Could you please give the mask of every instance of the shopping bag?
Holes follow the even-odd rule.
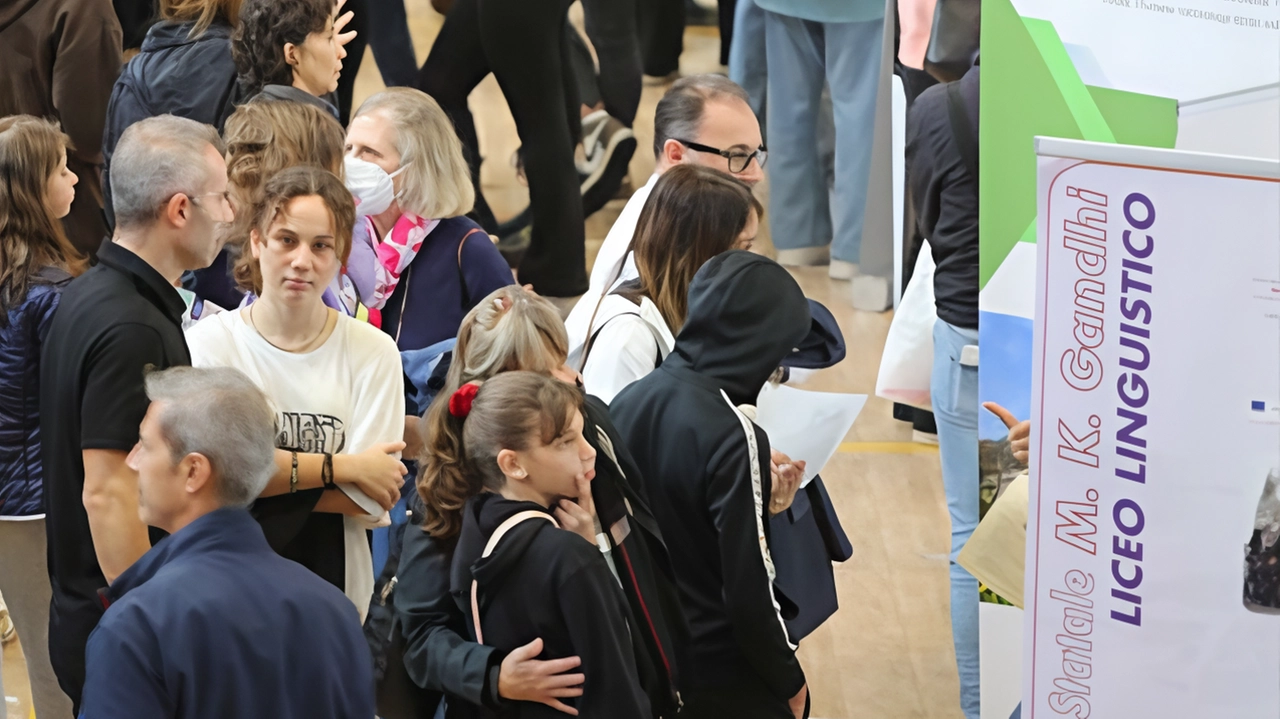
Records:
[[[928,410],[931,409],[930,384],[933,362],[933,329],[937,318],[933,292],[934,264],[927,240],[920,250],[913,273],[891,323],[880,364],[875,393],[879,397]]]

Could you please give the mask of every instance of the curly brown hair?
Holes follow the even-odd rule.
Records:
[[[310,34],[323,31],[337,9],[333,0],[245,0],[240,13],[240,22],[232,37],[232,53],[240,83],[249,98],[257,94],[268,84],[292,85],[292,67],[285,61],[284,48],[286,44],[302,45]]]

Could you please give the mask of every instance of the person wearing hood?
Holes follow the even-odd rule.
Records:
[[[613,419],[644,476],[648,478],[653,511],[669,547],[692,641],[677,661],[681,668],[682,717],[797,718],[804,716],[808,698],[805,677],[783,623],[796,606],[775,588],[776,574],[770,552],[770,516],[788,509],[797,485],[793,479],[771,486],[769,437],[737,408],[752,404],[771,375],[807,335],[811,324],[809,305],[793,277],[770,259],[737,250],[714,257],[699,270],[690,286],[687,318],[671,353],[657,370],[623,390],[610,406]]]
[[[8,0],[0,3],[0,83],[0,116],[27,115],[55,120],[70,138],[67,160],[68,170],[82,179],[69,213],[62,221],[67,237],[77,250],[91,256],[109,231],[102,214],[104,182],[101,178],[103,125],[112,85],[122,65],[122,29],[110,0]]]
[[[284,719],[331,719],[374,716],[372,662],[355,610],[340,591],[298,564],[277,555],[245,507],[261,493],[274,470],[275,413],[264,394],[243,374],[231,368],[201,369],[182,367],[149,374],[145,387],[151,403],[140,427],[139,440],[126,461],[139,475],[139,512],[143,521],[171,533],[101,592],[107,611],[89,639],[81,719],[124,717],[195,719],[260,716]]]
[[[457,451],[470,481],[483,489],[467,500],[451,569],[451,591],[469,611],[468,633],[473,640],[508,652],[540,638],[547,658],[581,657],[583,681],[579,689],[565,688],[560,706],[518,701],[503,709],[500,716],[516,718],[559,717],[563,711],[588,719],[652,719],[649,699],[642,687],[633,642],[640,628],[631,626],[626,598],[599,549],[593,522],[577,522],[577,531],[561,531],[553,510],[580,500],[579,511],[590,512],[590,482],[594,479],[596,452],[584,435],[581,390],[541,373],[514,371],[500,374],[479,386],[468,382],[448,398],[449,414],[456,422]],[[498,716],[498,712],[486,710],[483,716]]]

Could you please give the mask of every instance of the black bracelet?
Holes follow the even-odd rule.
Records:
[[[289,488],[289,493],[296,493],[298,480],[298,453],[295,451],[291,451],[291,468]]]
[[[324,458],[322,467],[321,478],[324,489],[328,490],[338,488],[333,478],[333,455],[327,452],[323,454]]]

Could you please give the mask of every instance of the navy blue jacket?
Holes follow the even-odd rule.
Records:
[[[471,220],[462,216],[444,219],[425,239],[418,253],[402,275],[393,293],[382,310],[382,329],[394,338],[401,351],[418,350],[456,336],[462,320],[467,312],[493,291],[514,283],[510,268],[487,234],[482,231],[467,236],[471,230],[481,228]],[[465,237],[459,261],[459,248]],[[408,311],[402,322],[401,318],[407,306]]]
[[[44,513],[42,491],[43,479],[39,425],[39,398],[41,349],[63,289],[72,280],[70,275],[53,267],[41,271],[38,281],[31,285],[24,301],[8,311],[6,319],[0,323],[0,516],[11,517],[38,515]]]
[[[236,83],[236,72],[230,45],[231,27],[219,21],[214,23],[202,34],[194,39],[189,37],[193,23],[160,22],[150,28],[138,54],[125,65],[112,90],[102,142],[104,163],[102,177],[105,211],[113,226],[109,173],[112,154],[123,132],[137,121],[163,114],[171,114],[215,126],[221,132],[223,120],[230,114]]]
[[[371,719],[375,714],[372,660],[355,607],[339,590],[300,565],[279,556],[269,547],[259,525],[246,510],[227,508],[207,514],[156,545],[104,591],[109,608],[88,641],[81,719],[133,718],[225,719],[229,717],[270,717],[274,719]]]

